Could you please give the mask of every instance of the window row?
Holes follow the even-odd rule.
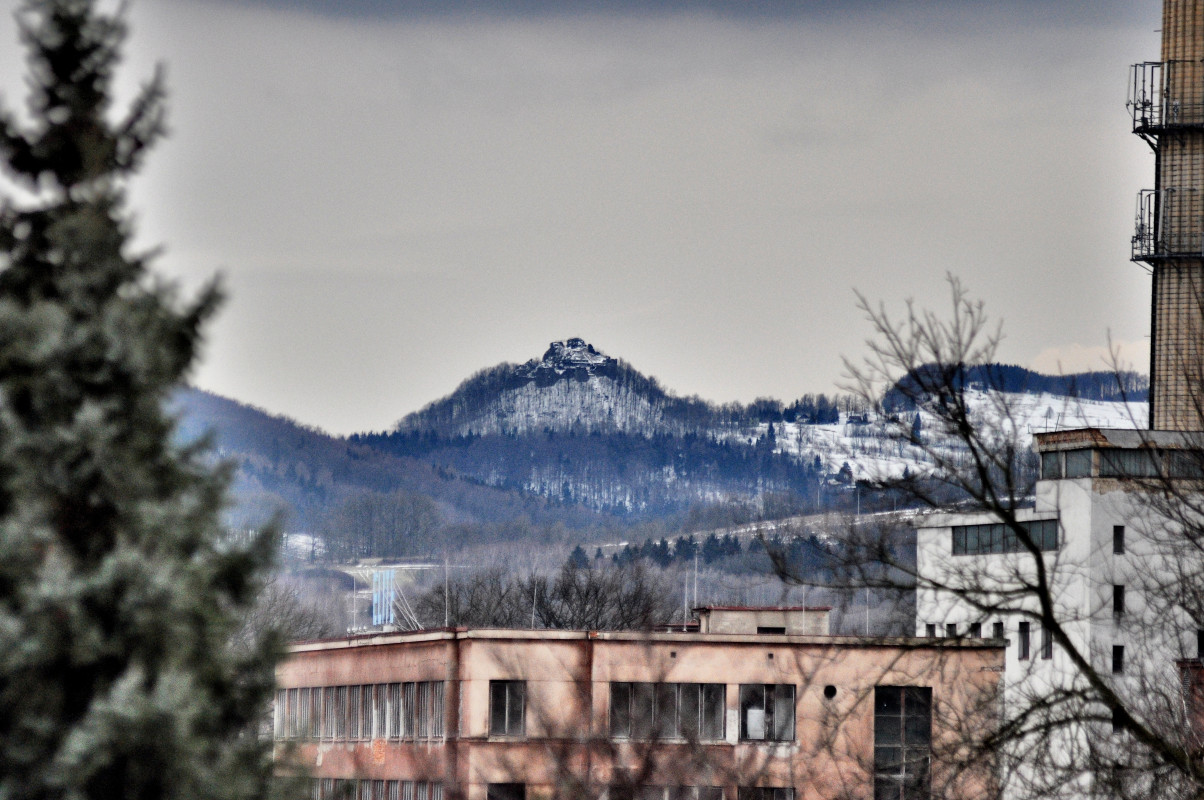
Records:
[[[366,780],[321,778],[312,781],[312,800],[443,800],[443,785],[438,782],[386,780]]]
[[[634,739],[679,739],[705,741],[721,741],[725,739],[726,686],[722,684],[613,682],[609,686],[609,728],[611,737]],[[792,741],[795,736],[795,689],[794,685],[754,684],[740,686],[740,739],[751,741]],[[521,736],[525,734],[526,681],[490,680],[489,733],[493,736]]]
[[[1204,452],[1188,450],[1159,450],[1148,448],[1127,449],[1109,448],[1097,450],[1087,449],[1041,453],[1041,479],[1051,479],[1091,477],[1095,471],[1095,453],[1098,453],[1098,475],[1102,477],[1125,478],[1153,478],[1198,479],[1204,476]]]
[[[722,684],[672,683],[636,683],[614,682],[610,684],[610,735],[616,738],[655,739],[720,740],[725,738],[724,716],[726,687]]]
[[[983,627],[981,622],[971,622],[964,632],[960,629],[958,623],[945,623],[943,630],[946,638],[955,638],[959,636],[974,639],[983,638]],[[1005,638],[1004,622],[993,622],[991,630],[991,637],[998,639]],[[937,625],[929,622],[926,626],[926,636],[932,638],[937,636]]]
[[[276,739],[307,740],[425,739],[442,737],[444,733],[444,686],[442,682],[432,681],[349,686],[308,687],[277,690],[274,708],[274,735]]]
[[[1002,523],[976,525],[954,526],[952,530],[952,555],[975,555],[1024,552],[1028,549],[1022,544],[1015,530]],[[1052,551],[1058,549],[1058,519],[1022,522],[1020,525],[1040,551]]]
[[[618,787],[612,786],[607,789],[607,800],[724,800],[724,793],[722,787],[696,786],[650,786],[630,787],[626,786]]]
[[[1022,621],[1018,623],[1017,638],[1017,659],[1024,660],[1031,658],[1032,636],[1032,624],[1028,621]],[[1052,658],[1053,648],[1051,632],[1043,626],[1040,630],[1039,655],[1043,660]],[[965,638],[982,638],[982,624],[978,622],[969,623]],[[944,627],[945,637],[954,638],[963,634],[956,623],[947,623]],[[1005,638],[1004,622],[994,622],[991,635],[997,639]],[[931,637],[937,636],[937,624],[928,623],[926,627],[926,636]],[[1121,598],[1118,615],[1123,613],[1123,588],[1122,586]]]

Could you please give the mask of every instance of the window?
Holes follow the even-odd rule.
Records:
[[[723,800],[723,791],[721,787],[678,786],[647,786],[633,787],[628,785],[610,786],[607,792],[607,800]]]
[[[1125,525],[1113,525],[1113,554],[1125,554]]]
[[[1026,621],[1021,621],[1018,626],[1018,647],[1017,658],[1020,660],[1025,660],[1029,658],[1030,654],[1030,623]]]
[[[789,741],[794,739],[795,719],[795,687],[790,684],[740,685],[740,739],[747,740]]]
[[[1124,645],[1114,645],[1112,649],[1112,672],[1118,674],[1124,672]]]
[[[969,638],[981,638],[981,623],[975,622],[970,624],[968,634]]]
[[[1125,585],[1113,585],[1113,612],[1114,616],[1119,617],[1124,615],[1126,610],[1125,601]]]
[[[740,787],[738,791],[738,800],[794,800],[794,788],[767,787]]]
[[[1197,652],[1196,657],[1199,659],[1204,659],[1204,629],[1197,629]]]
[[[1054,479],[1058,479],[1062,477],[1061,462],[1061,453],[1057,452],[1046,452],[1041,454],[1041,478],[1047,480]]]
[[[757,626],[757,634],[785,634],[786,630],[784,626]]]
[[[312,795],[315,800],[443,800],[443,788],[440,782],[384,780],[364,780],[323,778],[314,780],[314,789]]]
[[[999,639],[1003,639],[1005,635],[1004,622],[995,622],[993,625],[993,638]]]
[[[936,638],[936,624],[926,624],[926,636],[930,638]]]
[[[952,530],[952,555],[976,555],[1021,552],[1027,551],[1014,530],[1002,523],[980,525],[954,526]],[[1021,522],[1020,526],[1036,547],[1042,551],[1052,551],[1058,549],[1058,519]]]
[[[1071,451],[1065,452],[1065,477],[1070,478],[1089,477],[1092,471],[1093,451],[1089,449]]]
[[[524,800],[526,795],[525,788],[525,784],[519,783],[491,783],[487,785],[487,800]]]
[[[945,626],[945,633],[946,637],[951,638],[957,638],[957,627],[956,623],[947,623]]]
[[[1041,630],[1041,658],[1047,660],[1052,658],[1052,638],[1050,630],[1043,626]]]
[[[525,681],[490,681],[490,735],[521,736],[524,732]],[[513,784],[504,784],[505,787]]]
[[[641,739],[658,738],[678,738],[704,740],[722,740],[724,736],[725,685],[721,684],[664,684],[615,682],[610,684],[610,732],[612,737]]]
[[[874,800],[907,800],[929,796],[930,780],[932,699],[930,687],[877,686],[875,691],[874,742]]]

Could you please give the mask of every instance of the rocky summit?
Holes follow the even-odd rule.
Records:
[[[552,342],[540,361],[530,360],[517,370],[518,374],[534,381],[540,385],[550,385],[562,379],[588,380],[591,376],[616,377],[618,366],[618,360],[603,354],[582,339],[577,337]]]

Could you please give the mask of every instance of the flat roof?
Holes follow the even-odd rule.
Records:
[[[854,636],[672,632],[551,630],[473,628],[443,628],[429,630],[398,632],[379,632],[292,643],[286,648],[290,654],[368,647],[460,640],[600,641],[684,644],[790,645],[794,646],[835,647],[951,648],[988,649],[1005,647],[1005,639],[979,638]]]
[[[832,611],[832,606],[730,606],[709,605],[694,607],[692,611],[731,611],[754,612],[770,611],[785,612],[817,612]]]
[[[1038,452],[1078,449],[1085,447],[1098,447],[1132,449],[1144,448],[1197,449],[1204,448],[1204,433],[1139,429],[1081,428],[1069,430],[1035,433],[1034,442]]]

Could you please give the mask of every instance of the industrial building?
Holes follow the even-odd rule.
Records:
[[[563,797],[819,800],[823,798],[911,798],[934,790],[951,799],[990,796],[995,781],[992,763],[976,760],[973,739],[993,729],[1003,654],[1000,641],[915,638],[855,638],[778,632],[827,627],[827,609],[699,609],[710,632],[622,632],[461,629],[373,634],[294,645],[280,669],[274,725],[280,763],[312,777],[315,798],[351,797],[366,800],[500,800]]]

